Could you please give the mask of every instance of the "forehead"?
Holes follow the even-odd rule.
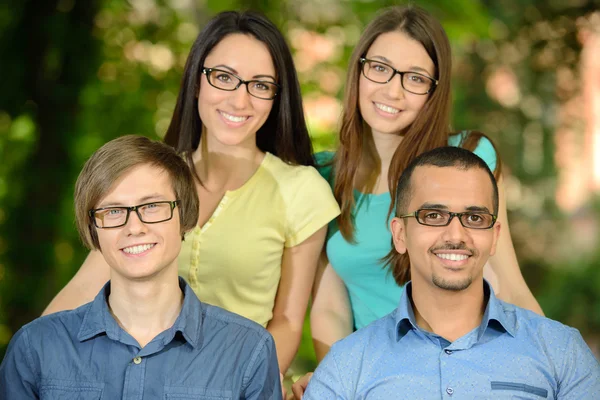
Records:
[[[413,39],[405,33],[396,31],[383,33],[378,36],[370,47],[367,53],[367,58],[377,58],[381,57],[387,59],[391,65],[400,70],[410,70],[414,67],[421,67],[433,75],[435,67],[427,52],[421,43]]]
[[[109,190],[96,207],[96,208],[114,205],[134,205],[149,201],[174,200],[175,195],[169,173],[165,169],[149,164],[143,164],[125,171],[113,184]]]
[[[408,210],[413,211],[421,207],[425,204],[437,204],[446,206],[451,211],[459,212],[474,206],[485,207],[493,213],[493,186],[489,176],[485,170],[479,168],[461,169],[457,167],[446,167],[422,166],[415,169],[411,178],[411,198]]]
[[[275,75],[275,68],[268,47],[263,43],[250,34],[241,34],[237,33],[225,36],[209,53],[205,60],[205,67],[214,67],[218,65],[226,66],[235,70],[238,74],[251,76],[264,74]]]

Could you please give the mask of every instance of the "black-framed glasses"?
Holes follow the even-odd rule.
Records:
[[[134,206],[104,207],[90,210],[89,215],[97,228],[115,228],[123,226],[127,224],[131,212],[135,210],[141,222],[148,224],[160,223],[172,219],[174,208],[179,205],[180,200],[174,201],[162,201],[146,203]]]
[[[429,93],[438,85],[439,81],[423,74],[410,71],[400,71],[385,63],[367,58],[360,58],[359,61],[362,66],[362,74],[368,79],[376,83],[385,84],[391,81],[396,74],[400,75],[402,87],[408,92],[419,95],[424,95]]]
[[[259,99],[270,100],[274,99],[279,92],[280,86],[273,82],[261,80],[250,80],[246,81],[232,73],[221,69],[213,68],[206,68],[202,67],[202,72],[207,78],[210,85],[218,89],[228,91],[233,91],[239,88],[242,84],[246,84],[246,89],[249,94]]]
[[[497,219],[497,216],[486,212],[472,211],[457,213],[435,209],[419,209],[414,212],[409,214],[399,216],[399,218],[415,217],[418,223],[428,226],[442,227],[449,225],[454,217],[458,217],[459,220],[463,227],[471,229],[489,229],[493,227]]]

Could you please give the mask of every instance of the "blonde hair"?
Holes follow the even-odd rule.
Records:
[[[96,228],[89,214],[112,188],[116,181],[133,168],[145,164],[154,166],[165,170],[169,175],[176,198],[179,202],[179,212],[182,235],[196,226],[199,212],[199,202],[193,176],[186,162],[177,154],[173,148],[163,143],[151,140],[143,136],[127,135],[113,140],[105,144],[94,153],[85,164],[76,182],[74,197],[76,220],[79,235],[85,246],[91,249],[100,249]]]

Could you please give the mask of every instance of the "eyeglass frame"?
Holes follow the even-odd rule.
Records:
[[[180,206],[181,200],[175,200],[173,201],[155,201],[133,206],[117,206],[105,207],[94,209],[89,210],[88,213],[95,227],[101,229],[109,229],[122,227],[127,225],[131,212],[135,211],[140,221],[145,224],[153,224],[165,222],[170,220],[173,218],[174,212],[175,207]],[[101,227],[97,225],[95,213],[99,211],[110,210],[113,209],[126,209],[127,213],[124,224],[114,226],[106,227]],[[139,208],[149,205],[154,204],[166,204],[170,204],[171,214],[169,218],[163,220],[150,222],[144,221],[139,211]]]
[[[254,79],[255,80],[244,80],[237,75],[229,71],[217,68],[210,68],[202,67],[202,72],[206,77],[208,82],[211,86],[220,90],[227,91],[236,91],[243,83],[246,87],[246,90],[248,94],[256,98],[263,100],[274,100],[277,96],[282,87],[279,84],[274,82]],[[213,71],[217,71],[226,73],[233,76],[239,80],[239,82],[235,88],[231,89],[225,89],[214,85],[210,80],[209,76]],[[255,95],[250,92],[248,84],[253,82],[267,83],[276,86],[277,90],[272,97],[267,98],[259,97]]]
[[[402,88],[410,93],[417,95],[426,95],[432,92],[436,88],[439,83],[439,80],[433,78],[418,72],[410,71],[400,71],[388,64],[377,60],[369,59],[365,57],[358,58],[361,65],[361,72],[364,77],[370,81],[375,83],[382,84],[387,84],[394,78],[396,74],[400,75],[400,79]],[[387,81],[383,82],[375,81],[368,77],[364,70],[366,62],[374,62],[385,65],[390,68],[393,72],[391,76]],[[405,74],[415,74],[423,77],[432,81],[432,85],[427,92],[423,93],[416,93],[406,88],[405,88],[403,79]]]
[[[444,227],[449,226],[452,221],[454,217],[458,217],[460,223],[465,229],[485,230],[493,228],[497,220],[497,215],[487,212],[479,212],[469,211],[457,213],[444,210],[423,208],[408,214],[398,216],[398,218],[403,218],[414,217],[416,221],[420,224],[425,226],[438,227]],[[418,213],[425,210],[430,211],[434,211],[440,213],[447,214],[450,216],[446,224],[442,225],[433,225],[424,223],[420,221],[418,217]],[[464,215],[476,215],[479,214],[483,214],[492,216],[492,222],[490,226],[483,228],[478,228],[465,226],[461,218]]]

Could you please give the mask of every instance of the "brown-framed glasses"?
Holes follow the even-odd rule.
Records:
[[[497,216],[486,212],[472,211],[457,213],[435,209],[420,209],[408,214],[399,216],[399,218],[403,218],[414,217],[417,221],[420,224],[428,226],[441,227],[449,225],[454,217],[458,217],[460,222],[463,227],[471,229],[489,229],[493,227],[497,219]]]

